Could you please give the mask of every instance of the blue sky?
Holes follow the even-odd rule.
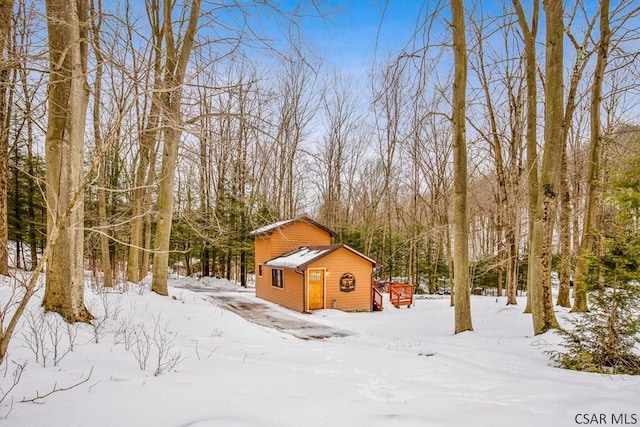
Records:
[[[370,69],[372,60],[385,61],[390,50],[397,52],[403,49],[415,30],[417,20],[424,6],[424,0],[392,0],[387,3],[385,0],[351,0],[343,1],[322,2],[329,12],[325,18],[307,18],[301,26],[309,46],[323,56],[327,66],[353,70],[363,68]]]

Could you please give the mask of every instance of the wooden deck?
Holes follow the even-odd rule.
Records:
[[[409,309],[413,303],[413,285],[409,284],[405,284],[399,283],[394,282],[389,285],[389,294],[390,302],[397,308],[406,305]]]
[[[407,306],[409,309],[413,303],[413,298],[414,286],[411,284],[389,281],[379,280],[373,280],[373,311],[382,311],[382,293],[389,293],[389,300],[396,308],[400,308],[402,306]]]

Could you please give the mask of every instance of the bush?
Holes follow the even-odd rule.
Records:
[[[637,283],[631,283],[617,288],[608,288],[597,294],[592,303],[592,308],[590,312],[584,313],[571,321],[573,328],[558,330],[565,341],[561,344],[567,351],[553,351],[547,353],[562,367],[568,369],[593,372],[616,374],[629,374],[636,375],[640,374],[640,356],[636,347],[640,345],[640,289]]]

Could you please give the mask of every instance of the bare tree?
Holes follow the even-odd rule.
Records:
[[[7,205],[7,195],[9,136],[10,111],[11,103],[7,102],[9,88],[8,85],[10,71],[12,67],[9,61],[7,41],[10,39],[12,18],[13,14],[13,0],[2,0],[0,3],[0,275],[9,275],[8,260],[8,228]]]
[[[155,178],[155,163],[159,132],[161,100],[160,100],[162,76],[162,61],[163,29],[161,16],[160,5],[158,1],[146,1],[146,10],[150,25],[151,33],[150,62],[152,66],[148,73],[153,77],[150,90],[150,107],[145,112],[139,138],[139,147],[136,166],[133,173],[134,185],[132,197],[132,215],[129,242],[127,269],[127,280],[137,284],[148,272],[149,261],[150,237],[151,231],[149,226],[144,226],[150,223],[151,192],[151,186]],[[133,30],[131,24],[128,24],[128,43],[132,48],[133,40]],[[134,61],[133,73],[137,76],[140,72],[137,61]]]
[[[167,280],[167,273],[173,209],[173,199],[175,172],[178,155],[178,148],[182,134],[181,121],[182,90],[187,66],[197,30],[200,11],[201,0],[194,0],[190,9],[187,27],[182,35],[175,34],[173,18],[174,12],[174,3],[170,0],[164,0],[163,35],[165,42],[166,55],[163,73],[163,92],[161,96],[163,116],[163,140],[162,163],[158,196],[158,207],[156,231],[154,242],[155,251],[153,265],[152,290],[161,295],[168,295]],[[178,46],[179,40],[183,43]]]
[[[103,19],[102,8],[102,0],[97,0],[97,8],[94,0],[90,2],[91,15],[95,18],[91,20],[91,27],[93,48],[96,61],[96,74],[94,86],[94,95],[93,116],[94,136],[96,143],[96,150],[104,151],[101,124],[101,115],[103,67],[104,63],[101,44],[101,28]],[[103,161],[98,171],[97,181],[99,220],[99,225],[102,231],[100,234],[100,250],[101,264],[103,275],[103,285],[106,287],[113,287],[113,281],[110,255],[109,248],[109,228],[107,216],[106,183],[107,167],[106,156],[103,156]]]
[[[508,199],[506,171],[500,130],[498,128],[498,122],[489,80],[487,76],[487,67],[485,63],[487,55],[484,50],[484,36],[483,23],[479,23],[474,20],[475,31],[477,39],[477,66],[472,62],[472,67],[477,73],[485,100],[489,129],[487,133],[471,123],[490,145],[493,151],[498,189],[496,199],[497,210],[495,224],[498,243],[498,296],[502,296],[502,289],[504,266],[507,260],[507,252],[506,243],[503,237],[505,230],[508,226],[507,222],[508,208]]]
[[[422,171],[427,183],[428,195],[427,205],[429,216],[428,228],[430,232],[427,239],[429,267],[429,286],[430,292],[435,292],[439,273],[439,267],[446,262],[447,266],[447,274],[450,280],[453,278],[452,267],[452,253],[450,233],[450,213],[452,186],[451,178],[452,132],[448,122],[445,127],[443,116],[433,114],[428,117],[428,151],[423,158]],[[443,99],[441,93],[434,101],[431,107],[433,111],[441,110],[439,104]],[[451,306],[455,302],[451,293]]]
[[[275,151],[272,155],[276,156],[274,175],[275,197],[272,204],[275,209],[273,213],[275,218],[291,218],[299,212],[299,189],[295,186],[301,181],[296,180],[296,168],[299,164],[301,144],[308,130],[308,125],[312,118],[316,102],[313,93],[316,80],[315,71],[305,59],[300,57],[295,57],[284,61],[284,69],[278,77],[277,87],[279,91],[276,114]]]
[[[345,170],[350,160],[349,154],[357,126],[357,118],[356,101],[353,97],[350,83],[344,77],[334,74],[331,80],[327,83],[322,100],[324,113],[327,120],[327,134],[322,144],[318,160],[324,167],[319,178],[319,187],[322,200],[320,207],[320,217],[323,223],[335,230],[337,226],[344,227],[346,220],[346,209],[347,205],[343,199],[344,194],[343,183],[349,179]]]
[[[559,191],[564,119],[563,103],[563,46],[564,28],[562,3],[551,0],[545,0],[543,4],[546,12],[546,61],[545,84],[545,140],[541,174],[539,183],[536,209],[534,213],[532,231],[528,273],[530,282],[531,303],[534,332],[537,335],[557,326],[551,295],[551,247],[554,221]]]
[[[499,30],[503,33],[504,48],[501,52],[494,48],[497,34],[487,27],[487,18],[483,17],[479,20],[473,20],[477,42],[472,50],[471,66],[477,75],[484,101],[479,119],[471,118],[469,123],[480,137],[489,145],[492,162],[495,166],[495,179],[497,186],[494,197],[495,203],[491,213],[494,217],[497,252],[497,279],[498,296],[502,296],[503,281],[507,289],[507,304],[516,304],[518,246],[521,225],[520,190],[524,116],[524,101],[522,72],[522,62],[511,56],[510,42],[513,38],[513,26],[508,22],[500,22]],[[493,256],[493,247],[488,255]],[[486,117],[486,122],[480,117]]]
[[[467,52],[466,47],[464,4],[463,0],[452,0],[451,4],[455,73],[453,91],[453,114],[452,118],[454,130],[453,143],[454,169],[453,223],[454,235],[454,270],[455,334],[473,329],[471,317],[469,269],[469,243],[468,236],[469,230],[467,196],[467,186],[466,117]]]
[[[538,27],[540,0],[533,0],[531,25],[527,20],[524,10],[519,0],[512,0],[516,11],[519,25],[523,34],[526,63],[525,72],[527,89],[526,118],[527,122],[526,137],[526,149],[527,157],[526,168],[528,179],[528,207],[529,219],[533,218],[537,204],[538,184],[537,125],[537,75],[536,40]],[[530,220],[527,234],[529,255],[527,259],[531,260],[531,238],[533,234],[533,221]],[[528,275],[527,286],[527,306],[524,312],[530,312],[530,281]]]
[[[376,232],[380,234],[380,249],[377,256],[388,260],[385,268],[390,279],[397,268],[396,258],[398,238],[396,219],[400,184],[398,178],[403,121],[407,119],[407,104],[408,100],[404,93],[406,84],[408,63],[401,55],[380,69],[378,87],[374,96],[374,110],[378,149],[377,168],[382,180],[382,186],[379,193],[372,195],[374,214],[379,217],[376,222],[379,228]]]
[[[559,206],[559,221],[558,225],[561,249],[560,254],[561,258],[559,280],[560,281],[557,302],[559,306],[571,307],[569,295],[572,266],[571,231],[572,199],[569,186],[567,142],[569,133],[573,126],[575,112],[578,107],[578,94],[579,86],[590,58],[594,51],[589,47],[592,36],[592,31],[596,22],[597,14],[589,20],[581,42],[578,42],[569,25],[565,27],[565,32],[575,49],[576,56],[571,74],[565,109],[565,125],[563,131],[563,138]],[[580,2],[576,2],[570,17],[570,22],[574,21],[580,8]]]
[[[26,225],[31,263],[27,268],[33,270],[38,263],[40,244],[46,220],[42,202],[44,197],[41,190],[40,181],[44,173],[42,159],[34,152],[34,148],[38,143],[38,130],[45,127],[41,120],[36,119],[45,108],[46,101],[41,100],[39,95],[43,93],[47,76],[43,73],[35,72],[32,67],[27,66],[31,60],[32,54],[34,33],[38,31],[29,24],[36,22],[34,9],[27,7],[26,1],[20,1],[17,6],[14,21],[14,30],[17,35],[16,48],[18,61],[17,70],[19,86],[16,90],[22,93],[18,96],[22,99],[21,108],[22,116],[15,125],[18,131],[14,133],[16,146],[19,139],[25,140],[26,158],[26,167],[22,168],[15,164],[16,174],[26,174],[26,213],[29,219]],[[25,189],[21,184],[20,191],[16,190],[17,194]]]
[[[596,232],[596,217],[600,194],[599,181],[602,150],[602,138],[601,113],[603,82],[609,54],[609,47],[611,36],[609,21],[609,0],[601,0],[599,9],[600,29],[600,38],[593,84],[590,110],[591,132],[591,140],[589,152],[588,175],[586,185],[586,198],[583,225],[583,232],[577,261],[573,312],[587,312],[587,277],[589,269],[589,255],[596,253],[595,247],[598,243]]]
[[[58,237],[52,244],[51,256],[47,263],[46,286],[43,304],[47,310],[58,312],[69,322],[88,321],[93,318],[84,304],[84,248],[83,160],[83,153],[88,93],[86,80],[87,64],[87,22],[88,6],[87,1],[65,0],[46,0],[50,56],[49,105],[46,141],[46,174],[48,215],[47,226],[50,233],[54,231],[59,220],[64,219]]]

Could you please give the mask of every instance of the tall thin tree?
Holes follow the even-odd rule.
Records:
[[[467,188],[466,115],[467,54],[466,49],[464,0],[452,0],[451,5],[453,36],[454,62],[455,66],[453,92],[453,113],[452,117],[454,129],[453,145],[454,167],[453,225],[454,231],[454,291],[455,313],[455,334],[473,329],[471,316],[470,295],[469,260],[469,244],[468,239],[469,231],[467,193]]]
[[[569,185],[569,168],[567,147],[570,131],[574,125],[574,116],[579,106],[579,86],[588,63],[595,50],[590,48],[593,30],[597,21],[597,13],[590,19],[582,37],[580,44],[569,27],[564,30],[576,51],[575,60],[571,74],[567,96],[564,119],[566,124],[563,131],[563,139],[559,207],[559,221],[558,225],[561,251],[561,256],[557,305],[570,307],[570,286],[572,267],[571,232],[572,200],[570,192],[572,190]],[[577,3],[570,15],[570,21],[574,21],[579,5]]]
[[[101,28],[103,20],[101,0],[91,0],[91,14],[94,18],[91,21],[91,28],[94,53],[96,61],[96,76],[94,86],[93,121],[96,150],[104,151],[101,123],[102,101],[102,80],[104,72],[104,61],[101,44]],[[99,224],[101,230],[100,237],[100,256],[103,275],[103,286],[112,288],[113,284],[111,262],[109,248],[109,226],[107,216],[106,182],[108,162],[106,156],[103,156],[101,164],[98,170],[97,181]]]
[[[530,281],[529,285],[534,333],[539,334],[557,326],[551,294],[551,247],[554,222],[559,194],[560,172],[562,153],[564,119],[563,84],[563,39],[564,35],[563,12],[563,3],[555,0],[545,0],[543,3],[546,14],[546,60],[545,83],[545,116],[544,149],[536,208],[534,212],[528,271]]]
[[[169,246],[172,221],[174,184],[178,153],[178,147],[182,135],[181,120],[182,91],[186,70],[197,30],[201,0],[194,0],[191,5],[187,27],[184,33],[177,39],[173,20],[175,3],[170,0],[164,0],[163,33],[166,49],[166,57],[164,67],[164,91],[161,96],[164,115],[162,163],[159,189],[158,194],[158,206],[157,223],[154,244],[155,253],[153,263],[152,290],[161,295],[168,295],[168,274]],[[178,41],[182,41],[182,46],[178,45]]]
[[[531,25],[527,20],[524,10],[519,0],[512,0],[518,17],[518,22],[523,34],[525,49],[525,71],[527,90],[527,109],[526,148],[527,158],[526,167],[528,178],[528,205],[529,217],[533,218],[537,204],[538,184],[538,161],[537,138],[537,75],[536,42],[540,4],[539,0],[533,0]],[[528,239],[529,259],[531,259],[531,242],[533,222],[529,221]],[[531,292],[528,292],[527,304],[524,312],[531,312],[530,299]],[[511,297],[515,299],[515,293],[513,289]],[[530,282],[528,279],[527,284],[528,290]]]
[[[594,253],[594,247],[597,243],[596,224],[596,217],[600,194],[599,181],[602,148],[601,109],[604,74],[607,64],[611,34],[609,19],[609,12],[610,0],[600,0],[600,38],[596,63],[590,108],[591,134],[585,207],[583,223],[583,234],[580,246],[575,275],[576,279],[575,286],[573,312],[587,312],[587,279],[589,268],[589,255]]]
[[[151,45],[149,62],[150,66],[149,72],[153,77],[150,90],[150,106],[146,115],[146,121],[142,127],[139,137],[139,147],[135,172],[131,172],[134,177],[134,186],[131,204],[132,215],[130,231],[127,267],[127,281],[138,283],[148,272],[149,250],[150,245],[146,243],[150,234],[148,226],[145,233],[145,224],[149,218],[150,194],[150,188],[155,178],[155,165],[157,141],[159,133],[160,113],[160,101],[162,74],[162,57],[163,35],[162,22],[159,1],[145,1],[147,14],[151,29]],[[128,45],[133,46],[133,33],[132,24],[128,24]],[[137,63],[134,62],[133,72],[136,76],[141,72]]]
[[[11,32],[11,24],[13,13],[13,0],[0,0],[0,275],[9,275],[8,260],[8,232],[7,199],[9,131],[9,115],[7,110],[10,106],[7,100],[7,95],[8,89],[7,84],[11,67],[8,56],[6,53],[7,45]]]

